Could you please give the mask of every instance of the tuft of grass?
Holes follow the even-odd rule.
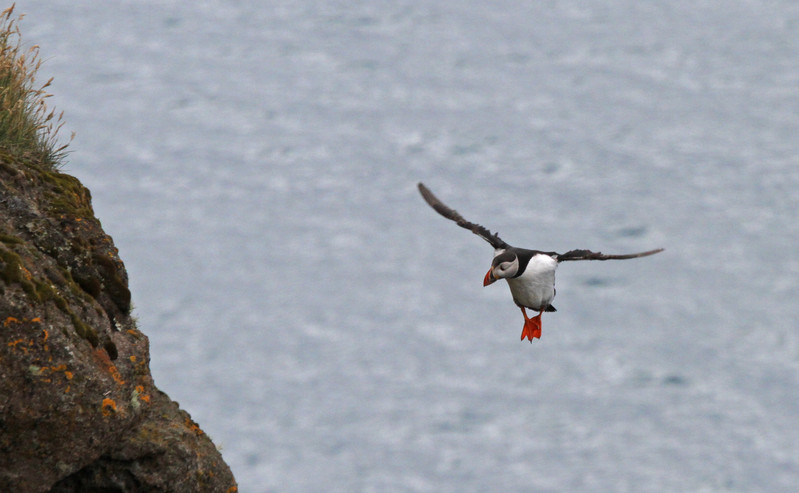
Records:
[[[46,101],[51,95],[46,90],[52,82],[52,78],[41,85],[37,85],[36,74],[42,63],[37,45],[26,49],[22,48],[19,22],[24,16],[13,16],[15,4],[0,13],[0,150],[4,154],[16,159],[33,163],[47,169],[57,169],[62,163],[67,153],[69,143],[61,145],[57,135],[63,124],[63,112],[58,114],[47,106]]]

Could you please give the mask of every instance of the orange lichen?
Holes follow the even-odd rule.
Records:
[[[149,404],[150,402],[150,397],[149,395],[144,393],[144,387],[141,385],[139,385],[135,387],[136,397],[140,400],[145,402]]]
[[[101,363],[104,368],[111,376],[117,384],[122,385],[126,383],[119,372],[117,368],[111,361],[106,350],[102,348],[99,348],[94,351],[94,354],[99,362]]]
[[[21,349],[27,355],[30,347],[31,349],[35,344],[35,340],[27,340],[23,338],[20,338],[7,343],[7,346],[17,349]],[[37,317],[29,320],[25,319],[20,319],[10,316],[3,321],[3,327],[8,327],[12,324],[21,324],[29,322],[38,322],[41,320]],[[45,335],[44,342],[46,342],[48,337],[48,331],[44,330]],[[45,351],[49,351],[48,347],[45,343],[44,348]]]
[[[238,490],[237,486],[232,486],[225,492],[228,493],[237,493],[238,491]]]
[[[124,385],[126,382],[122,379],[121,375],[117,369],[115,365],[111,364],[108,370],[110,373],[115,382],[120,385]]]
[[[117,412],[117,407],[115,401],[109,398],[104,398],[102,402],[102,412],[104,416],[109,416]]]
[[[22,349],[23,353],[28,354],[28,349],[33,346],[34,342],[32,341],[27,341],[24,339],[17,339],[17,340],[7,343],[8,347],[12,347],[15,349]]]
[[[136,363],[136,359],[137,359],[135,355],[131,355],[129,358],[132,363]]]
[[[197,423],[196,423],[188,417],[186,417],[185,422],[186,427],[190,430],[194,432],[197,436],[201,436],[205,434],[204,433]]]
[[[16,324],[29,323],[41,323],[41,317],[35,317],[31,319],[19,319],[13,316],[9,316],[4,320],[3,325],[5,327],[9,327],[12,323]]]
[[[49,367],[41,367],[31,366],[31,373],[42,378],[39,379],[39,382],[52,383],[53,379],[51,378],[52,374],[62,371],[67,382],[73,379],[73,373],[67,370],[67,366],[64,364],[61,365]],[[71,387],[68,383],[65,392],[69,392]]]
[[[113,379],[120,385],[124,385],[125,383],[115,365],[112,364],[109,369],[109,371],[111,374]]]

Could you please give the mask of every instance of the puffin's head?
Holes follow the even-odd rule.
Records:
[[[494,282],[499,279],[514,277],[517,273],[519,268],[519,261],[518,257],[514,252],[504,251],[493,258],[492,265],[484,279],[483,285],[486,286]]]

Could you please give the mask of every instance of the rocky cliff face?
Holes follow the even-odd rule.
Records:
[[[149,369],[148,340],[131,317],[127,273],[110,236],[105,234],[93,212],[89,191],[73,177],[0,153],[0,491],[29,492],[150,492],[236,492],[236,482],[213,443],[188,414],[155,387]]]

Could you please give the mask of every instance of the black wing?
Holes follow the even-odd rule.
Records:
[[[424,199],[433,209],[446,218],[455,222],[460,226],[471,231],[491,244],[496,249],[506,249],[511,247],[497,236],[497,233],[493,234],[486,228],[480,225],[465,220],[458,212],[442,203],[429,189],[420,182],[418,185],[419,191]]]
[[[637,258],[652,255],[663,251],[663,248],[631,254],[617,255],[606,255],[599,252],[594,252],[587,250],[574,250],[561,254],[556,254],[556,258],[558,262],[566,261],[589,260],[616,260]]]

